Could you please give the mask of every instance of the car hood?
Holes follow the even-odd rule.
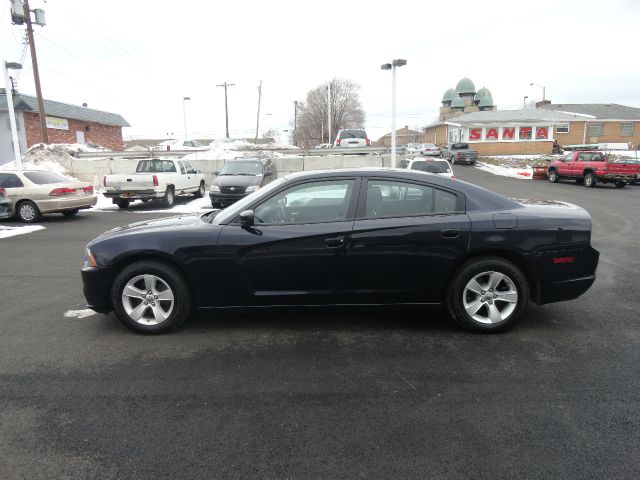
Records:
[[[264,175],[218,175],[214,180],[212,184],[219,187],[232,186],[239,186],[246,187],[254,185],[259,185]]]
[[[177,228],[182,228],[192,226],[199,226],[205,223],[202,218],[202,213],[194,213],[192,214],[184,214],[176,216],[159,219],[137,222],[112,229],[104,233],[90,243],[93,243],[115,237],[133,234],[137,234],[167,230],[174,230]]]

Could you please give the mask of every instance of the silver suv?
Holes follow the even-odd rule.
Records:
[[[334,145],[333,143],[334,147],[364,147],[372,145],[367,135],[365,129],[342,129],[338,131]]]

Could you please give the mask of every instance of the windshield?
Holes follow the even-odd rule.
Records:
[[[420,161],[412,163],[411,169],[432,173],[449,173],[450,169],[446,162],[432,162]]]
[[[262,162],[258,161],[231,161],[224,164],[219,174],[220,175],[250,175],[254,176],[263,174],[263,167]]]
[[[53,172],[42,171],[40,172],[25,172],[24,175],[27,178],[32,182],[40,185],[45,184],[64,183],[73,181]]]
[[[273,181],[261,189],[248,195],[220,212],[212,221],[213,224],[221,224],[228,220],[233,218],[243,211],[257,199],[257,198],[269,195],[271,191],[275,190],[285,182],[285,177],[281,177]]]

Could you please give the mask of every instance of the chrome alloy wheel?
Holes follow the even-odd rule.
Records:
[[[139,275],[129,280],[123,289],[121,297],[122,304],[128,316],[134,321],[142,325],[157,325],[163,323],[171,314],[174,307],[175,301],[173,292],[167,283],[159,277],[148,274]]]
[[[28,222],[33,221],[36,216],[36,211],[32,204],[30,203],[24,203],[20,205],[19,209],[20,217],[26,221]]]
[[[514,283],[507,275],[495,271],[481,272],[471,279],[466,285],[463,292],[463,306],[469,316],[477,322],[485,324],[495,324],[505,321],[514,311],[518,303],[518,293]]]

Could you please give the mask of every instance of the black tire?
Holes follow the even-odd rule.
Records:
[[[173,187],[169,186],[166,190],[164,197],[162,199],[162,203],[166,208],[170,208],[174,206],[175,202],[175,192]]]
[[[454,321],[460,327],[471,332],[488,333],[504,331],[515,323],[527,308],[529,301],[529,287],[525,276],[514,264],[500,257],[479,257],[469,261],[461,266],[454,274],[448,288],[446,301],[448,310]],[[469,289],[472,280],[476,280],[476,286],[488,288],[477,293]],[[489,290],[491,279],[501,279],[495,285],[495,290]],[[465,301],[467,308],[471,309],[480,306],[475,312],[476,319],[465,309]],[[490,318],[495,314],[498,319]],[[497,272],[502,277],[494,276]]]
[[[554,169],[550,169],[547,174],[548,179],[550,183],[556,183],[558,182],[558,178],[557,171]]]
[[[597,180],[596,176],[593,173],[589,172],[584,175],[583,179],[583,183],[585,187],[592,188],[596,186]]]
[[[615,183],[615,187],[618,188],[622,188],[626,187],[627,183],[624,181],[618,181]]]
[[[197,198],[201,198],[204,196],[205,192],[205,185],[204,181],[202,181],[198,189],[194,194],[194,197]]]
[[[130,200],[124,199],[117,199],[116,202],[117,206],[121,209],[126,209],[128,208],[130,204]]]
[[[79,211],[79,209],[72,209],[68,210],[64,210],[62,213],[64,216],[69,217],[76,215]]]
[[[16,216],[20,222],[27,223],[32,223],[36,222],[41,218],[41,214],[36,204],[29,200],[24,200],[17,205]]]
[[[456,161],[455,163],[455,157],[453,156],[452,155],[449,159],[450,163],[453,165],[455,165]]]
[[[116,276],[111,289],[111,299],[115,314],[122,323],[131,330],[144,334],[160,334],[173,330],[179,326],[189,317],[191,309],[191,296],[184,278],[176,268],[163,262],[151,260],[144,260],[132,264],[126,267]],[[145,298],[129,295],[123,300],[123,291],[128,284],[141,291]],[[166,295],[165,285],[173,295],[172,303],[169,309],[169,300],[157,300],[158,296]],[[165,319],[157,321],[156,314],[159,310],[163,315],[169,312]],[[144,276],[153,277],[150,290],[144,291],[149,286]],[[133,318],[137,313],[141,314],[137,321]],[[145,295],[151,290],[150,296]],[[129,314],[126,309],[132,310]]]

